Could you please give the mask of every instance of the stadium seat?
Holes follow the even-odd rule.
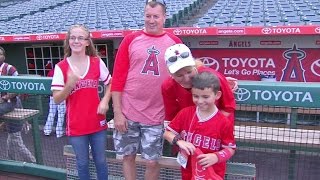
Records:
[[[204,22],[210,25],[210,24],[214,22],[214,19],[212,17],[208,16],[203,16],[205,17],[201,17],[199,20],[199,22]]]
[[[90,29],[101,29],[140,28],[144,26],[143,14],[144,2],[133,0],[128,0],[126,4],[120,1],[106,0],[54,0],[21,0],[17,1],[13,0],[4,5],[0,2],[0,34],[31,33],[53,32],[65,31],[71,25],[75,23],[83,24],[87,25]],[[215,4],[202,14],[205,14],[193,25],[202,27],[209,26],[266,26],[289,25],[302,25],[319,24],[320,14],[320,1],[318,0],[253,0],[217,0]],[[167,28],[175,25],[179,26],[184,18],[186,19],[191,17],[192,13],[198,11],[200,7],[206,5],[207,0],[167,0],[167,6],[168,18],[165,25]],[[65,17],[60,15],[65,13]]]
[[[211,26],[210,25],[204,22],[198,22],[198,23],[194,25],[194,27],[203,28]]]

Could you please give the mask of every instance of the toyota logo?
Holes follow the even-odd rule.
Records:
[[[172,32],[176,35],[181,35],[182,33],[183,32],[179,29],[176,29]]]
[[[0,83],[0,90],[6,91],[10,89],[10,82],[6,80],[1,80]]]
[[[251,95],[250,91],[244,88],[239,88],[234,92],[236,101],[240,101],[239,102],[248,100],[249,99]]]
[[[272,32],[271,28],[263,28],[262,31],[263,34],[270,34]]]
[[[316,33],[320,34],[320,27],[316,27],[318,28],[315,28],[315,33]]]
[[[217,71],[218,71],[220,67],[219,68],[219,64],[217,60],[213,58],[209,57],[203,57],[199,58],[200,62],[201,60],[203,64],[207,67],[209,67],[216,70]]]

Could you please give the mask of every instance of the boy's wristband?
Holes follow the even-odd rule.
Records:
[[[225,162],[231,158],[232,157],[232,153],[227,149],[224,149],[222,150],[214,153],[217,155],[218,159],[218,163]]]
[[[176,145],[177,143],[177,141],[181,140],[179,133],[178,135],[176,135],[173,139],[171,143],[172,145]]]

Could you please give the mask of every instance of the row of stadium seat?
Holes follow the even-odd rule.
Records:
[[[46,1],[40,0],[32,0],[28,1],[18,1],[15,4],[3,7],[0,7],[0,21],[9,21],[12,19],[16,18],[20,18],[24,16],[29,14],[33,14],[40,11],[44,11],[47,9],[53,8],[69,2],[74,0],[58,0],[52,1],[44,0]]]
[[[143,28],[144,24],[143,17],[143,11],[144,3],[134,0],[128,0],[124,3],[120,1],[106,0],[58,0],[54,1],[48,0],[32,0],[28,1],[18,0],[11,4],[5,4],[8,6],[0,6],[0,34],[18,34],[35,33],[58,32],[66,31],[71,24],[86,24],[91,30],[104,30],[109,29],[113,30],[122,29],[136,29]],[[218,0],[214,6],[207,11],[198,21],[194,26],[198,27],[221,26],[260,26],[299,25],[320,24],[320,0]],[[179,25],[182,18],[189,16],[193,10],[202,6],[206,0],[167,0],[167,16],[166,27],[170,27],[174,25]]]
[[[1,1],[0,2],[0,9],[5,7],[20,3],[25,2],[23,1],[28,1],[26,0],[3,0]]]
[[[200,27],[217,26],[267,26],[290,25],[299,25],[320,24],[320,1],[316,0],[219,0],[213,7],[209,9],[207,13],[202,16],[194,26]]]
[[[136,29],[143,28],[144,24],[143,12],[144,5],[141,1],[133,0],[127,0],[125,4],[121,1],[107,0],[59,0],[55,1],[47,0],[33,0],[23,3],[17,4],[4,8],[2,13],[6,12],[8,14],[0,19],[0,34],[17,34],[36,33],[59,32],[66,31],[71,24],[85,24],[90,30],[104,30],[109,29],[113,30],[122,29]],[[198,8],[201,2],[206,0],[166,0],[168,16],[167,18],[166,27],[171,26],[175,23],[179,23],[180,19],[189,14],[194,8]],[[24,9],[23,14],[19,9]],[[35,6],[34,4],[39,4]]]

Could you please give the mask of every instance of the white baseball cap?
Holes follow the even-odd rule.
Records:
[[[176,44],[166,49],[165,56],[165,61],[170,73],[172,73],[172,74],[185,67],[190,66],[195,66],[195,61],[193,57],[189,48],[184,44]]]

